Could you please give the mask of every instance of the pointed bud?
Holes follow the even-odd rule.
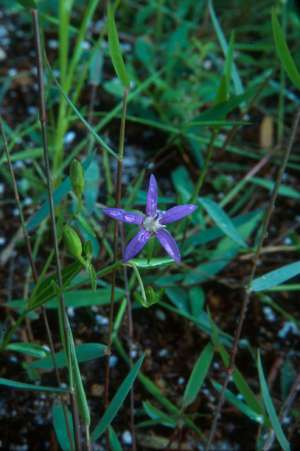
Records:
[[[64,235],[64,239],[65,245],[68,250],[72,256],[78,259],[81,259],[82,253],[82,245],[81,240],[77,233],[71,226],[67,225],[65,225],[63,231]]]
[[[71,164],[70,171],[70,178],[71,180],[72,188],[74,192],[78,198],[81,198],[84,191],[85,184],[83,167],[82,166],[80,161],[76,159],[74,159]]]

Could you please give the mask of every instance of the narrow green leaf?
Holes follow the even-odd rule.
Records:
[[[275,409],[270,395],[268,385],[264,373],[261,360],[260,353],[258,353],[257,361],[259,377],[260,384],[262,395],[263,400],[271,423],[275,433],[276,437],[284,451],[289,451],[290,447],[289,443],[283,431],[278,417]]]
[[[233,380],[238,390],[244,398],[246,403],[251,409],[251,410],[255,411],[258,416],[264,416],[264,411],[263,407],[257,399],[254,393],[240,371],[236,367],[233,373]],[[221,333],[211,317],[210,313],[209,315],[208,315],[212,330],[211,337],[216,350],[220,355],[225,366],[227,367],[229,366],[230,358],[229,354],[223,345],[221,341],[220,333]]]
[[[18,389],[28,391],[37,391],[41,392],[58,393],[67,393],[67,390],[62,388],[51,387],[47,386],[42,386],[31,384],[21,382],[9,379],[4,378],[0,378],[0,385],[8,387],[15,389]]]
[[[114,68],[118,77],[126,89],[130,87],[130,81],[126,69],[123,59],[120,47],[117,29],[116,27],[113,8],[109,2],[107,11],[108,15],[108,34],[109,48],[110,54]]]
[[[24,343],[20,342],[22,343],[10,343],[6,348],[7,350],[17,352],[37,358],[42,358],[47,357],[48,353],[43,346],[33,344],[29,343]]]
[[[53,425],[58,442],[62,450],[66,451],[70,451],[74,449],[74,448],[70,442],[67,425],[66,424],[66,418],[67,416],[68,426],[72,437],[74,437],[73,425],[72,416],[67,407],[62,405],[61,401],[55,401],[52,408]]]
[[[216,14],[214,10],[213,4],[211,0],[209,0],[208,5],[209,6],[209,10],[213,25],[215,30],[222,49],[225,57],[228,51],[228,44]],[[237,95],[242,94],[244,91],[240,77],[236,66],[235,63],[232,63],[232,77],[235,88],[235,91]]]
[[[103,416],[97,425],[93,432],[91,436],[93,441],[97,440],[111,423],[117,414],[129,392],[137,376],[144,359],[144,354],[139,359],[134,365],[124,380],[119,387],[114,397],[105,412]]]
[[[85,362],[87,361],[96,359],[104,356],[106,348],[106,346],[102,344],[98,343],[83,343],[75,347],[76,356],[79,363]],[[47,370],[53,369],[53,365],[52,356],[49,356],[29,363],[30,368],[48,369]],[[59,351],[61,352],[55,353],[55,362],[57,368],[62,368],[67,365],[67,361],[66,356],[64,351]]]
[[[300,261],[299,261],[284,266],[268,273],[255,279],[252,283],[250,287],[250,292],[258,292],[270,289],[296,276],[300,273]]]
[[[230,218],[219,205],[212,200],[208,198],[199,198],[199,202],[205,209],[209,215],[214,221],[219,228],[229,237],[238,244],[243,247],[247,246],[244,240]]]
[[[182,405],[184,409],[189,405],[193,403],[197,396],[199,392],[207,374],[213,358],[214,350],[213,346],[209,342],[201,353],[194,366],[185,389],[183,397]]]
[[[153,406],[150,402],[146,401],[147,402],[143,402],[143,407],[146,413],[151,419],[155,420],[159,420],[159,423],[165,426],[170,427],[175,427],[176,425],[176,419],[169,416],[169,415]]]
[[[174,259],[173,261],[172,259],[167,257],[162,257],[164,258],[151,258],[150,260],[141,258],[136,258],[131,260],[130,262],[140,268],[147,269],[155,268],[161,266],[169,264],[174,263]]]
[[[225,398],[241,412],[247,416],[252,420],[260,424],[264,424],[264,416],[259,414],[255,411],[251,409],[248,405],[243,402],[235,395],[229,390],[227,389],[225,392]],[[222,389],[222,385],[214,381],[212,381],[214,386],[219,393]]]
[[[109,440],[112,451],[122,451],[122,447],[116,433],[112,427],[110,425],[109,427]]]
[[[86,427],[90,427],[91,420],[89,407],[83,383],[80,371],[77,357],[76,353],[76,349],[71,328],[67,317],[67,336],[66,347],[69,346],[69,359],[68,364],[69,368],[69,372],[71,372],[70,382],[70,386],[74,386],[76,399],[78,407],[78,410],[81,416]]]
[[[275,46],[277,54],[283,67],[291,81],[296,88],[300,89],[300,74],[297,68],[293,58],[290,52],[286,42],[284,34],[281,28],[274,9],[272,9],[272,27]]]

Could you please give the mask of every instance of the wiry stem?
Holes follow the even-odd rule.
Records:
[[[116,209],[120,207],[122,192],[122,183],[123,161],[124,154],[125,134],[126,117],[127,107],[128,90],[125,89],[123,97],[123,102],[121,120],[119,140],[119,150],[118,155],[119,157],[117,165],[116,185],[115,204]],[[111,352],[114,312],[115,293],[116,277],[116,270],[112,272],[111,287],[110,308],[109,317],[109,327],[107,349],[105,364],[104,398],[104,404],[105,410],[108,406],[109,402],[110,365],[109,367],[109,361]],[[118,258],[118,233],[119,229],[117,220],[114,224],[114,261],[116,262]],[[107,434],[107,446],[109,450],[109,439]]]
[[[19,213],[22,230],[25,241],[32,274],[35,284],[39,283],[38,282],[38,276],[36,266],[34,261],[30,237],[27,230],[22,206],[20,199],[17,183],[8,146],[5,132],[2,120],[0,117],[0,122],[1,134],[8,165],[12,181],[15,198]],[[50,349],[52,362],[56,377],[57,383],[60,387],[61,383],[61,380],[58,368],[57,367],[55,359],[55,352],[53,339],[52,334],[49,323],[48,318],[47,312],[44,306],[42,306],[41,309],[47,335],[48,342]],[[63,403],[64,414],[66,423],[67,430],[70,442],[72,444],[72,437],[71,433],[65,404]]]
[[[129,364],[131,369],[133,365],[133,357],[132,359],[133,351],[133,335],[134,331],[133,327],[132,304],[128,279],[128,272],[127,267],[125,264],[123,268],[124,276],[125,290],[127,301],[128,330],[128,337],[129,359]],[[130,426],[132,437],[132,451],[136,451],[136,445],[135,422],[135,413],[134,390],[134,385],[133,383],[130,393]],[[122,252],[124,255],[125,241],[124,224],[121,224],[121,236]]]
[[[39,113],[42,135],[44,161],[46,176],[49,207],[50,213],[51,227],[53,238],[56,266],[56,273],[59,292],[58,301],[59,319],[62,326],[61,331],[63,347],[67,357],[67,361],[69,361],[68,331],[66,314],[65,310],[63,288],[63,283],[57,232],[53,194],[53,187],[50,164],[47,135],[47,122],[46,107],[44,87],[44,79],[41,44],[38,11],[33,8],[32,14],[34,33],[38,77],[39,97]],[[75,440],[75,447],[77,451],[81,450],[80,435],[80,427],[77,403],[74,394],[74,387],[70,386],[72,415],[74,424]],[[69,380],[72,381],[71,373],[73,368],[69,367]]]
[[[253,263],[249,279],[248,285],[246,288],[240,314],[239,321],[234,337],[233,345],[230,357],[229,367],[227,368],[227,372],[218,401],[211,428],[206,446],[206,450],[208,451],[212,445],[217,428],[218,420],[221,415],[221,411],[224,403],[225,393],[232,376],[234,369],[239,343],[251,296],[249,289],[250,286],[255,277],[260,255],[273,212],[284,172],[295,140],[296,134],[300,119],[300,108],[295,117],[290,137],[284,156],[282,163],[279,169],[271,197],[270,202],[263,221],[262,228],[254,256]]]

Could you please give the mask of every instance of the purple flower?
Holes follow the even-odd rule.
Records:
[[[151,175],[147,195],[146,210],[146,214],[129,212],[118,208],[107,208],[103,209],[104,214],[116,220],[127,223],[140,225],[140,230],[128,244],[124,253],[124,261],[126,262],[136,256],[143,248],[152,236],[156,236],[162,246],[172,259],[173,258],[179,264],[181,256],[176,242],[170,233],[165,229],[167,224],[177,221],[194,212],[197,207],[195,205],[189,204],[173,207],[164,212],[157,209],[158,191],[157,181],[154,175]]]

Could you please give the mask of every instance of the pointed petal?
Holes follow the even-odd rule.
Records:
[[[176,241],[168,231],[164,229],[160,229],[156,234],[156,236],[158,239],[160,243],[165,250],[170,256],[172,258],[178,263],[180,262],[181,258],[179,250]]]
[[[197,207],[196,205],[188,204],[184,204],[186,205],[176,206],[167,210],[162,216],[159,221],[160,223],[165,225],[166,224],[171,223],[177,221],[194,212]]]
[[[121,221],[127,223],[131,223],[141,225],[145,217],[141,214],[136,213],[128,212],[122,209],[114,208],[104,208],[103,211],[104,214],[116,220]]]
[[[151,174],[149,184],[147,195],[147,197],[146,212],[148,216],[155,216],[156,214],[157,209],[158,189],[157,182],[155,176]]]
[[[151,232],[149,232],[142,228],[134,237],[128,244],[124,252],[124,261],[126,262],[131,259],[137,254],[141,251],[151,237]]]

